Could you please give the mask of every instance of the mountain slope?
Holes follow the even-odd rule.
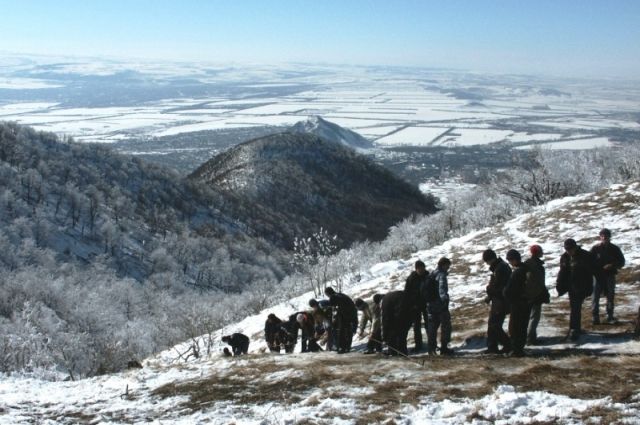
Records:
[[[283,224],[290,227],[292,236],[306,236],[316,231],[321,227],[338,236],[347,245],[354,241],[368,239],[379,240],[385,237],[389,227],[412,214],[435,212],[434,199],[426,197],[416,188],[394,176],[391,172],[375,164],[352,150],[310,134],[281,133],[243,143],[215,157],[196,170],[189,178],[194,181],[204,182],[269,209],[283,217]]]
[[[366,149],[374,147],[372,142],[355,132],[328,121],[319,116],[312,116],[305,121],[301,121],[292,126],[290,131],[294,133],[311,134],[315,135],[328,141],[336,142],[355,149]]]
[[[249,355],[240,359],[222,357],[219,331],[214,336],[213,354],[186,359],[178,354],[187,352],[193,340],[146,360],[144,369],[77,382],[48,383],[31,379],[8,378],[0,382],[0,398],[6,423],[35,418],[68,422],[99,419],[125,423],[151,419],[185,424],[212,420],[224,423],[295,423],[304,421],[321,424],[346,423],[564,423],[636,423],[640,413],[640,342],[631,338],[630,322],[640,302],[637,286],[640,276],[638,240],[640,182],[615,187],[596,193],[557,201],[502,224],[457,238],[408,258],[377,265],[364,272],[361,282],[344,290],[348,295],[370,298],[372,294],[401,288],[415,260],[420,257],[431,268],[440,256],[447,255],[454,261],[450,277],[451,310],[453,321],[453,345],[458,354],[452,357],[416,355],[406,358],[391,358],[353,353],[341,356],[332,352],[279,355],[266,354],[262,332],[266,315],[272,312],[281,317],[307,306],[308,293],[224,329],[225,334],[240,331],[252,337]],[[524,358],[482,356],[488,308],[483,301],[488,272],[481,260],[481,251],[490,245],[502,256],[508,248],[524,248],[535,241],[546,249],[547,285],[552,293],[551,303],[544,306],[540,332],[544,344],[528,348],[531,355]],[[613,230],[613,241],[621,247],[629,265],[619,274],[617,313],[620,325],[585,326],[586,333],[576,345],[562,341],[568,326],[568,299],[556,297],[553,288],[563,239],[573,237],[586,248],[595,242],[598,229],[605,226]],[[364,349],[364,339],[356,339],[354,348]],[[209,339],[205,335],[200,341],[204,353]]]

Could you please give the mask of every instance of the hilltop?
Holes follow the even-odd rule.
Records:
[[[384,239],[392,225],[413,214],[426,214],[435,212],[435,200],[422,194],[417,188],[402,180],[386,169],[374,163],[366,157],[333,141],[328,141],[312,134],[284,132],[256,139],[240,144],[217,156],[201,166],[189,176],[190,181],[203,182],[215,188],[270,210],[273,215],[282,217],[282,223],[291,235],[307,236],[322,227],[330,233],[338,235],[343,246],[348,246],[355,241]]]
[[[373,147],[373,143],[358,133],[328,121],[319,116],[313,116],[305,120],[297,123],[291,127],[290,131],[294,133],[311,134],[315,135],[328,141],[332,141],[354,149],[369,149]]]
[[[639,305],[640,255],[638,240],[640,217],[640,182],[635,182],[580,196],[558,200],[501,224],[477,231],[405,258],[379,264],[363,272],[359,283],[343,289],[347,294],[368,299],[375,293],[402,288],[414,261],[420,257],[430,268],[444,254],[453,260],[450,286],[454,357],[427,357],[423,352],[407,359],[366,356],[357,352],[340,356],[330,352],[310,354],[267,355],[261,333],[267,313],[274,312],[280,316],[305,307],[310,294],[306,294],[252,316],[213,335],[201,338],[201,357],[185,359],[193,340],[144,361],[144,369],[81,381],[50,384],[28,379],[7,379],[0,384],[5,416],[0,421],[28,420],[34,417],[62,422],[104,420],[124,423],[151,420],[185,423],[213,421],[223,423],[423,423],[431,421],[441,423],[609,423],[621,421],[635,424],[640,414],[640,342],[632,338],[631,327]],[[528,358],[482,357],[487,309],[483,301],[487,272],[479,254],[489,246],[502,256],[509,247],[523,250],[533,242],[543,246],[552,301],[544,307],[539,333],[543,344],[527,348]],[[583,313],[585,333],[576,344],[564,341],[568,326],[568,299],[556,297],[553,287],[564,238],[572,237],[587,248],[595,243],[598,229],[606,226],[613,231],[613,241],[623,249],[628,265],[619,273],[616,314],[621,323],[593,327]],[[248,357],[227,359],[220,355],[219,335],[241,330],[253,339]],[[364,340],[357,340],[354,348],[363,349]]]

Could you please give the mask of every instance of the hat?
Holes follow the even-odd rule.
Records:
[[[299,313],[296,317],[296,321],[301,324],[305,321],[305,315],[303,313]]]
[[[520,253],[516,250],[515,249],[511,249],[507,252],[506,257],[506,259],[509,260],[513,260],[520,261],[521,257]]]
[[[420,260],[417,260],[414,265],[414,266],[416,269],[421,268],[426,268],[426,266],[424,262]]]
[[[611,231],[609,230],[610,229],[604,228],[600,230],[599,235],[607,238],[611,238]]]
[[[491,261],[496,259],[497,257],[496,253],[491,249],[488,249],[483,252],[482,257],[483,261],[486,262]]]
[[[564,241],[563,246],[565,250],[568,249],[576,248],[577,246],[577,244],[575,240],[571,238],[569,238]]]
[[[310,307],[317,307],[319,304],[317,300],[315,299],[310,299],[308,303]]]
[[[543,250],[541,246],[536,244],[529,246],[529,250],[532,257],[534,257],[539,258],[543,256]]]

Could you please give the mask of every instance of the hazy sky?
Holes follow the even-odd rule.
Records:
[[[618,76],[638,78],[640,74],[640,0],[459,0],[424,1],[394,0],[316,0],[312,1],[242,0],[0,0],[0,51],[8,52],[133,57],[165,59],[276,63],[296,61],[310,62],[441,67],[450,67],[501,73],[537,73],[584,76]]]

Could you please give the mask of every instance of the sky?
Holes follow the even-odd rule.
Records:
[[[221,62],[278,64],[292,62],[365,65],[387,65],[456,68],[482,72],[557,75],[561,76],[637,78],[640,73],[640,1],[636,0],[440,0],[313,0],[224,0],[0,0],[0,52]]]

